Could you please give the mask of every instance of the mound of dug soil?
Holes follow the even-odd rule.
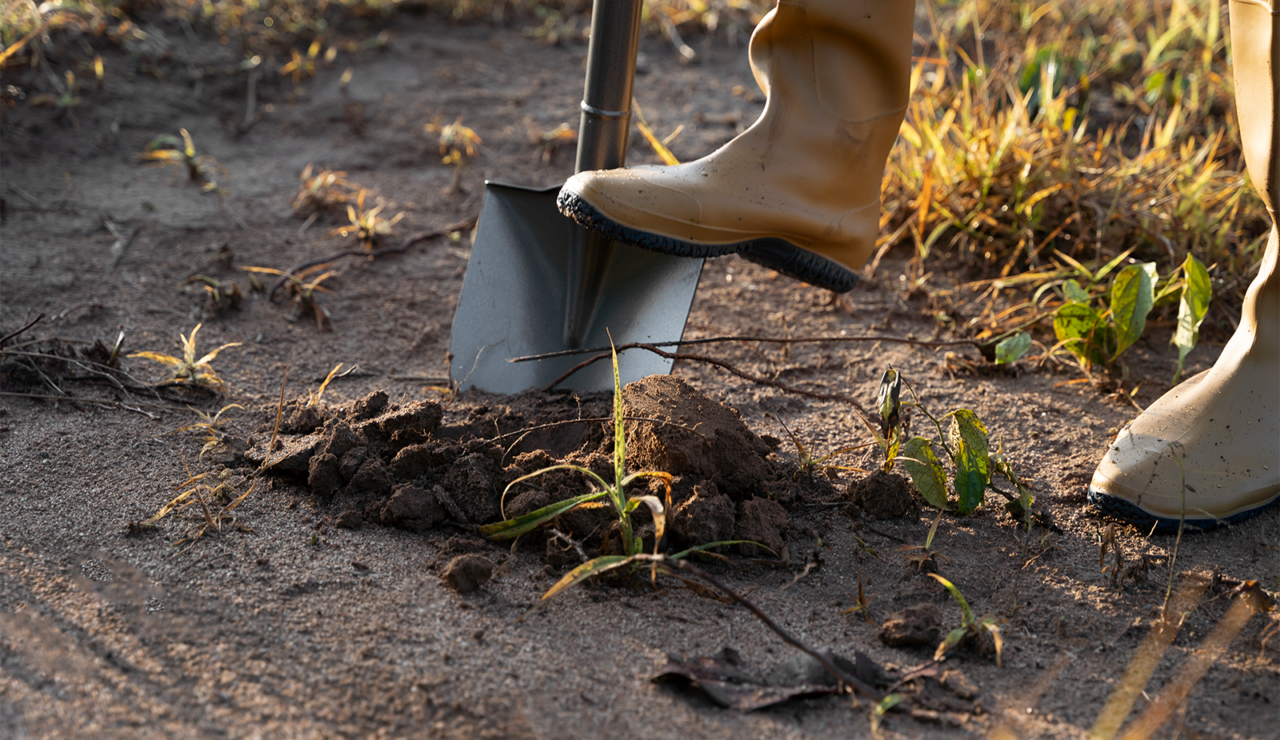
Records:
[[[712,400],[676,376],[650,376],[623,388],[624,412],[627,416],[628,462],[632,469],[652,469],[715,483],[720,491],[737,502],[766,492],[762,484],[774,474],[765,458],[770,452],[769,446],[747,428],[736,410]]]
[[[517,516],[591,490],[585,475],[571,470],[555,470],[519,483],[503,498],[503,492],[514,480],[557,464],[576,464],[612,480],[612,438],[606,421],[611,398],[572,399],[541,394],[517,395],[504,404],[470,410],[464,419],[445,419],[445,410],[434,402],[391,403],[384,392],[378,391],[345,407],[323,411],[297,403],[290,407],[271,458],[270,472],[304,482],[312,494],[336,510],[335,523],[348,529],[368,522],[422,533],[446,525],[469,528]],[[766,458],[771,449],[744,425],[736,411],[705,396],[678,378],[656,376],[629,385],[622,391],[628,423],[628,468],[668,472],[676,475],[668,501],[667,530],[671,546],[682,548],[719,540],[750,539],[782,554],[788,529],[786,508],[769,497],[781,491],[796,499],[795,483]],[[555,527],[589,552],[618,549],[614,516],[608,508],[578,508],[559,517]],[[573,543],[543,534],[524,538],[527,547],[545,548],[547,561],[556,567],[580,560]],[[265,435],[258,436],[244,458],[259,465],[268,458]],[[515,429],[501,438],[479,436],[497,429]],[[665,488],[654,482],[650,492],[665,497]],[[644,508],[635,522],[642,528],[648,521]]]

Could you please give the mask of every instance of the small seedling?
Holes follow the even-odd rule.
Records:
[[[452,181],[446,192],[462,192],[461,183],[462,172],[467,159],[475,157],[483,140],[474,130],[462,124],[462,119],[460,115],[453,124],[441,125],[439,115],[429,123],[424,125],[424,132],[437,136],[438,150],[444,165],[455,167]]]
[[[307,218],[318,213],[329,213],[338,211],[353,202],[357,194],[356,186],[345,179],[346,171],[321,170],[315,173],[313,164],[308,164],[300,174],[300,188],[292,204],[293,214],[299,218]]]
[[[139,154],[139,158],[156,166],[170,167],[185,174],[190,182],[202,183],[202,189],[208,192],[216,192],[220,190],[214,175],[229,176],[229,172],[219,160],[210,155],[197,155],[192,138],[184,127],[180,130],[181,138],[166,134],[158,136],[151,141],[143,152]]]
[[[308,401],[306,406],[312,408],[319,408],[322,397],[328,385],[334,378],[344,363],[340,362],[333,368],[315,392],[308,391]]]
[[[875,594],[865,594],[864,587],[860,566],[857,575],[857,597],[847,593],[854,602],[854,606],[840,612],[841,615],[853,613],[860,613],[865,622],[869,624],[876,624],[869,611],[869,602]]]
[[[814,457],[803,443],[781,419],[768,414],[765,414],[780,424],[789,436],[797,451],[798,469],[794,476],[802,476],[807,480],[811,481],[815,470],[822,470],[831,473],[837,470],[852,471],[862,473],[868,472],[851,466],[826,465],[827,461],[840,455],[859,450],[864,448],[868,445],[846,446],[819,457]]]
[[[172,513],[197,504],[200,508],[200,514],[196,519],[203,524],[196,530],[175,542],[174,546],[196,541],[211,531],[220,533],[231,529],[252,533],[252,529],[240,523],[237,516],[232,513],[256,488],[256,480],[242,494],[232,483],[230,470],[224,470],[215,476],[208,472],[192,476],[184,458],[183,463],[188,475],[188,479],[176,487],[177,495],[161,507],[155,515],[141,522],[130,524],[131,529],[148,529],[156,527],[161,519]],[[217,484],[210,484],[205,480],[214,480]]]
[[[949,562],[948,558],[931,548],[944,510],[940,509],[933,523],[930,528],[925,541],[924,545],[908,545],[898,548],[899,552],[911,553],[905,556],[908,562],[916,565],[918,573],[928,567],[931,571],[936,570],[937,561],[938,557],[945,561]]]
[[[950,581],[932,572],[930,575],[943,585],[959,603],[962,613],[962,621],[961,626],[949,632],[946,637],[936,650],[934,659],[939,660],[948,652],[954,649],[964,641],[980,638],[983,632],[989,633],[994,641],[997,666],[1001,666],[1003,641],[1000,630],[995,618],[991,616],[985,616],[979,620],[975,618],[967,601],[958,588]]]
[[[65,83],[57,94],[47,93],[37,95],[32,97],[29,104],[34,107],[51,106],[57,109],[59,116],[63,117],[74,126],[78,124],[73,112],[74,108],[80,104],[81,99],[76,93],[78,85],[74,72],[68,69],[65,73]],[[52,79],[56,82],[56,76]]]
[[[949,508],[946,474],[930,440],[918,435],[902,441],[906,434],[901,412],[904,407],[917,408],[932,422],[938,434],[937,442],[951,462],[955,472],[952,481],[957,498],[957,513],[967,515],[983,503],[984,493],[989,488],[1017,505],[1016,513],[1026,516],[1033,502],[1031,495],[1022,485],[1000,449],[994,456],[989,450],[988,429],[971,409],[956,409],[940,418],[933,416],[922,404],[913,387],[892,367],[883,374],[878,394],[879,428],[866,419],[862,420],[885,455],[884,470],[890,471],[895,463],[902,463],[914,486],[929,504],[944,510]],[[1010,479],[1018,490],[1016,495],[991,486],[991,475],[997,472]],[[904,384],[913,399],[903,403],[899,394]],[[951,419],[949,430],[944,434],[940,421]]]
[[[191,384],[217,392],[224,392],[227,386],[218,376],[210,364],[220,351],[231,347],[240,346],[239,342],[224,344],[196,360],[195,336],[203,324],[198,324],[187,337],[180,334],[183,356],[179,358],[152,352],[140,352],[127,355],[131,358],[137,357],[162,363],[172,369],[173,375],[167,383],[180,384]]]
[[[302,79],[315,75],[315,62],[321,49],[322,43],[321,38],[316,38],[312,43],[304,56],[295,49],[290,48],[291,61],[282,66],[279,71],[280,76],[292,75],[292,81],[295,86],[299,85]]]
[[[195,275],[181,282],[183,286],[199,282],[203,284],[203,288],[207,295],[208,301],[206,308],[206,314],[216,316],[232,310],[239,310],[243,296],[237,284],[230,281],[221,281],[205,275]]]
[[[285,278],[285,290],[291,297],[292,312],[286,318],[292,322],[304,318],[314,318],[318,329],[322,331],[332,327],[330,315],[326,308],[320,304],[316,296],[316,292],[331,292],[320,283],[335,275],[335,271],[329,270],[309,280],[310,276],[329,267],[332,263],[325,263],[300,270],[295,274],[273,268],[250,266],[240,268],[252,274],[270,274]]]
[[[205,432],[204,443],[197,459],[202,459],[204,454],[215,447],[225,439],[227,435],[220,427],[222,420],[223,414],[232,409],[244,410],[244,407],[238,404],[228,404],[213,414],[188,407],[191,411],[200,417],[201,421],[173,430],[170,434],[194,430],[201,430]]]
[[[546,599],[571,586],[593,577],[649,559],[656,571],[659,562],[686,557],[691,553],[740,542],[729,541],[704,544],[671,556],[660,555],[659,550],[665,530],[666,512],[670,506],[672,474],[658,471],[626,472],[626,442],[622,396],[616,349],[612,356],[614,379],[614,480],[611,484],[589,469],[571,464],[553,465],[517,478],[504,489],[502,500],[504,504],[507,494],[520,483],[557,470],[574,470],[588,477],[599,489],[478,529],[483,536],[496,540],[511,539],[552,523],[558,517],[578,507],[590,506],[599,499],[606,498],[613,507],[625,555],[598,556],[573,569],[542,596]],[[631,517],[643,505],[650,509],[654,525],[654,553],[650,556],[643,552],[643,540],[634,530]],[[629,496],[626,492],[627,485],[644,478],[651,478],[660,481],[666,490],[666,506],[658,497],[651,495]]]
[[[388,220],[378,216],[386,204],[381,204],[369,210],[365,210],[364,204],[367,191],[361,189],[357,197],[355,206],[347,204],[347,212],[350,223],[346,226],[340,227],[329,232],[326,236],[340,235],[344,238],[354,234],[357,240],[364,248],[371,250],[377,247],[383,237],[394,235],[394,225],[406,215],[402,212]]]

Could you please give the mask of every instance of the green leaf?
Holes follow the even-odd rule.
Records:
[[[589,578],[623,567],[639,559],[634,556],[627,556],[616,555],[597,557],[575,568],[568,573],[540,598],[545,600],[570,587]]]
[[[1074,355],[1089,364],[1105,364],[1110,353],[1109,348],[1115,345],[1115,334],[1113,329],[1105,323],[1097,311],[1089,305],[1081,303],[1069,303],[1057,308],[1054,319],[1054,327],[1056,338]]]
[[[1182,267],[1186,281],[1180,300],[1178,322],[1173,343],[1178,347],[1179,353],[1178,363],[1173,380],[1174,385],[1179,382],[1185,358],[1198,341],[1198,330],[1206,314],[1212,295],[1212,289],[1209,277],[1203,264],[1189,253]]]
[[[1081,287],[1076,280],[1067,280],[1063,285],[1063,291],[1067,301],[1086,304],[1090,302],[1091,298],[1087,290]]]
[[[1024,356],[1031,347],[1032,343],[1030,335],[1024,331],[1018,333],[999,342],[995,347],[996,364],[1009,364]]]
[[[479,533],[486,538],[495,539],[511,539],[533,530],[545,523],[552,520],[583,503],[603,497],[609,491],[597,491],[561,501],[538,509],[515,518],[479,527]]]
[[[958,588],[949,580],[937,574],[931,573],[929,575],[934,578],[949,591],[959,604],[962,610],[963,628],[966,628],[975,622],[973,614],[967,601]]]
[[[1094,282],[1100,281],[1116,267],[1124,261],[1137,248],[1133,247],[1118,255],[1097,272],[1093,277]]]
[[[945,511],[948,507],[945,473],[928,440],[918,436],[910,439],[904,446],[900,460],[916,488],[929,504]]]
[[[965,516],[981,505],[986,487],[990,479],[990,465],[987,429],[971,410],[960,409],[952,413],[952,421],[948,436],[956,470],[954,485],[959,499],[957,513]]]
[[[1150,273],[1144,265],[1130,265],[1122,270],[1116,277],[1111,289],[1111,313],[1116,333],[1116,345],[1111,361],[1115,359],[1129,346],[1136,342],[1145,329],[1146,318],[1154,304],[1154,288]]]

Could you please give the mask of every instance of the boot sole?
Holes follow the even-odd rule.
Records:
[[[697,258],[714,257],[734,254],[809,284],[838,293],[849,292],[859,281],[858,274],[831,260],[792,244],[778,237],[763,237],[727,244],[704,244],[685,241],[628,227],[609,218],[577,194],[562,190],[557,199],[557,206],[561,213],[571,218],[580,225],[598,232],[614,240],[652,251],[675,256]]]
[[[1152,530],[1164,534],[1175,533],[1178,529],[1181,521],[1188,530],[1210,531],[1220,526],[1238,523],[1255,517],[1280,504],[1280,496],[1258,507],[1244,511],[1222,519],[1210,518],[1186,518],[1184,522],[1177,518],[1170,518],[1152,514],[1126,499],[1105,493],[1090,485],[1087,495],[1088,501],[1095,507],[1104,512],[1124,519],[1144,530]]]

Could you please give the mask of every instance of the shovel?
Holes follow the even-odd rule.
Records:
[[[576,349],[637,342],[657,344],[681,339],[704,260],[664,255],[615,242],[583,228],[558,212],[555,202],[559,187],[531,188],[489,181],[452,327],[450,347],[450,378],[462,388],[509,394],[552,383],[584,359],[580,354],[512,364],[511,358]],[[575,172],[622,167],[625,160],[642,0],[594,0]],[[672,361],[638,349],[618,358],[622,383],[669,372]],[[578,391],[611,390],[614,382],[609,363],[598,362],[571,376],[560,385]]]

